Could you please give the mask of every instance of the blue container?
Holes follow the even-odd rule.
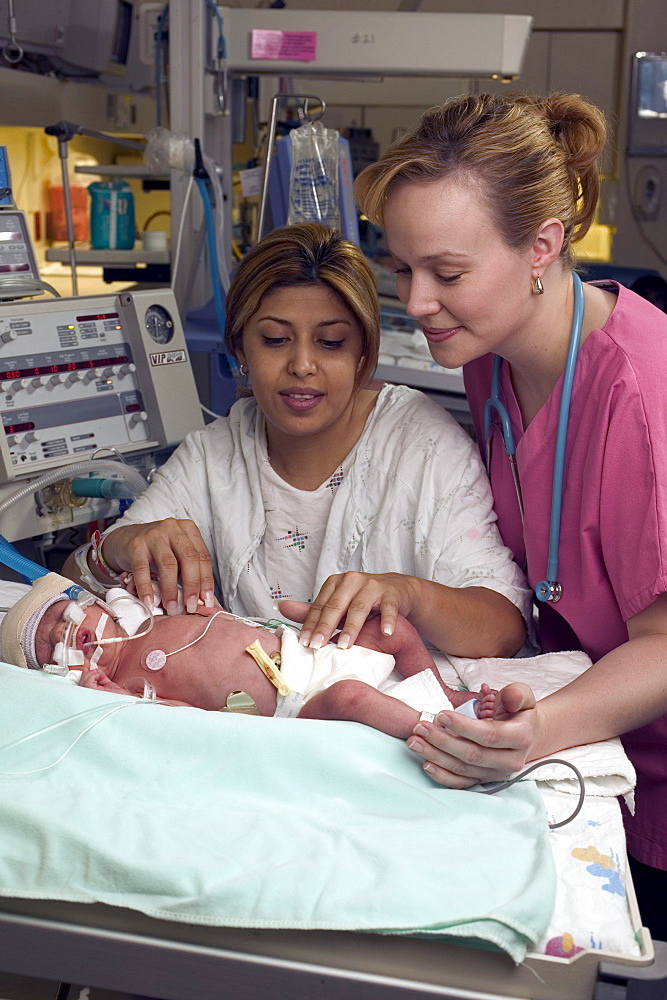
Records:
[[[130,187],[125,180],[116,180],[108,182],[95,182],[89,185],[87,189],[91,197],[90,227],[91,247],[95,249],[130,249],[134,247],[135,228],[133,195]]]

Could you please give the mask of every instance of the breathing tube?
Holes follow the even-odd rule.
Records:
[[[121,462],[105,459],[91,459],[75,463],[55,469],[30,482],[0,502],[0,516],[4,513],[10,506],[32,495],[38,490],[55,482],[92,472],[120,476],[128,485],[134,496],[139,495],[146,487],[146,483],[142,475],[134,468]]]
[[[0,535],[0,562],[17,572],[30,584],[49,573],[48,569],[34,562],[21,554],[4,536]],[[73,583],[71,588],[64,592],[72,599],[76,599],[84,589]]]

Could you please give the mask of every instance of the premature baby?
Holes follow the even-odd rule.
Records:
[[[435,685],[454,708],[472,700],[477,718],[493,718],[496,692],[483,685],[480,694],[453,690],[441,680],[434,662],[415,629],[405,618],[399,618],[392,637],[380,632],[379,617],[367,620],[354,647],[343,651],[331,643],[317,651],[299,645],[296,635],[287,627],[274,632],[240,620],[221,609],[201,609],[199,614],[155,617],[151,631],[144,631],[146,620],[131,639],[121,623],[129,620],[120,613],[117,621],[115,609],[131,603],[133,598],[121,594],[106,610],[99,601],[83,607],[84,618],[69,630],[80,685],[119,694],[143,696],[147,689],[161,702],[216,711],[226,708],[236,692],[244,692],[254,703],[258,715],[357,721],[406,740],[420,718],[420,711],[377,689],[394,669],[405,678],[427,671],[431,688]],[[61,592],[71,582],[51,574],[36,581],[30,593],[9,611],[2,630],[3,658],[39,669],[57,660],[57,644],[62,642],[69,623],[62,617],[70,602],[65,595],[52,593],[61,580]],[[40,589],[51,596],[42,600],[33,592]]]

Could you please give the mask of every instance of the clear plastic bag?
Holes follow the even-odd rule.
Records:
[[[340,224],[339,197],[338,191],[339,135],[336,130],[327,129],[318,121],[295,129],[291,132],[292,164],[290,177],[288,225],[306,222],[316,222],[328,228],[337,229]]]

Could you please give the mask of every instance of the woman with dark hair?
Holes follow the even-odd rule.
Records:
[[[366,387],[376,365],[379,342],[379,311],[373,271],[359,248],[338,234],[312,224],[277,229],[264,238],[238,265],[227,299],[226,340],[228,350],[239,360],[248,397],[237,400],[229,415],[188,436],[98,548],[82,548],[64,570],[89,586],[108,585],[121,571],[132,571],[139,597],[152,599],[151,573],[158,575],[164,604],[173,612],[177,610],[177,581],[182,583],[186,610],[195,611],[199,599],[211,604],[216,586],[224,607],[237,614],[272,618],[279,598],[311,602],[335,580],[375,582],[386,588],[398,580],[419,595],[410,618],[422,636],[448,652],[472,656],[513,654],[523,644],[527,594],[521,574],[498,537],[487,478],[472,442],[447,412],[417,391],[402,386]],[[336,641],[341,648],[353,644],[346,627]],[[308,637],[313,648],[327,641],[316,633]],[[389,635],[394,625],[383,619],[381,625]]]

